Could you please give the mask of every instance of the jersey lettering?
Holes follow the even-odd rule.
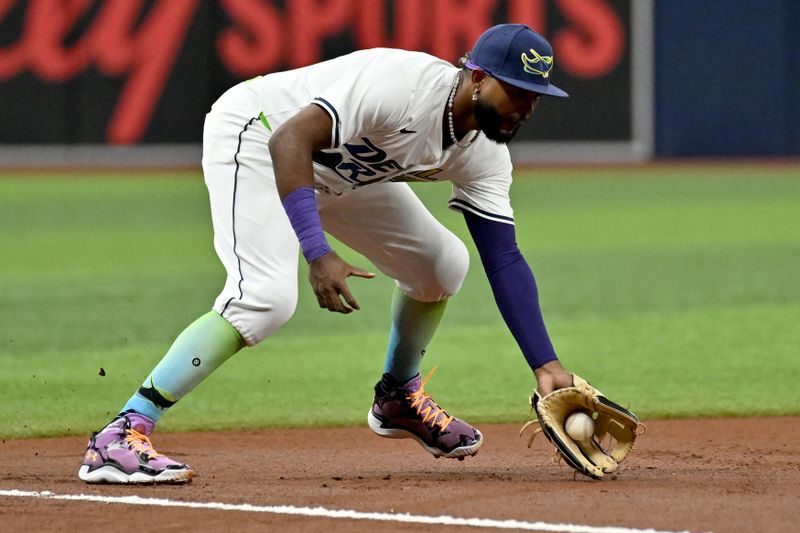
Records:
[[[316,152],[312,155],[314,161],[334,170],[340,177],[356,185],[361,186],[384,180],[388,174],[403,170],[402,166],[394,160],[387,157],[387,153],[367,138],[361,137],[363,144],[347,143],[343,144],[348,154],[320,152]]]
[[[348,160],[340,163],[334,169],[339,175],[349,181],[356,182],[361,182],[360,176],[367,177],[371,177],[376,175],[376,172],[367,166],[356,161]]]
[[[345,143],[345,147],[354,158],[367,163],[373,163],[380,162],[386,159],[387,153],[375,145],[366,137],[362,137],[362,141],[366,144],[362,145]]]

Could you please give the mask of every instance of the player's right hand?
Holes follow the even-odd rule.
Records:
[[[355,267],[342,260],[335,252],[328,252],[309,263],[309,281],[318,300],[319,306],[333,312],[350,313],[354,310],[359,310],[360,306],[350,291],[346,281],[346,277],[355,276],[369,279],[375,277],[375,274]]]

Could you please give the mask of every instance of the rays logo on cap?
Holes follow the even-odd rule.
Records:
[[[553,65],[553,56],[541,56],[535,49],[531,48],[530,51],[533,54],[534,58],[529,58],[525,52],[521,53],[521,58],[524,69],[527,73],[539,75],[543,78],[548,78]]]
[[[464,65],[471,70],[480,69],[490,76],[518,88],[539,94],[564,98],[569,96],[566,92],[549,82],[554,64],[553,48],[545,38],[524,24],[500,24],[487,29],[476,41]]]

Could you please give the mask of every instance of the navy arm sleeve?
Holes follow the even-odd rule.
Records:
[[[478,250],[498,307],[508,327],[521,349],[530,367],[535,369],[557,358],[544,323],[539,303],[536,282],[530,267],[522,255],[515,241],[515,229],[513,225],[494,221],[463,211],[464,216],[469,230]]]

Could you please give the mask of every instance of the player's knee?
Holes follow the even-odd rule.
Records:
[[[412,282],[398,281],[398,286],[411,297],[417,300],[430,302],[441,301],[457,293],[462,285],[469,267],[469,253],[464,243],[454,236],[441,246],[439,252],[431,263],[427,264],[424,271],[417,272]]]
[[[247,346],[253,346],[259,343],[276,331],[290,319],[294,313],[297,303],[297,299],[296,295],[276,295],[258,302],[234,300],[228,303],[223,315],[239,333]]]
[[[452,238],[442,255],[437,262],[436,267],[437,276],[442,294],[446,297],[456,294],[460,289],[466,276],[469,266],[469,253],[464,243],[456,238]]]

